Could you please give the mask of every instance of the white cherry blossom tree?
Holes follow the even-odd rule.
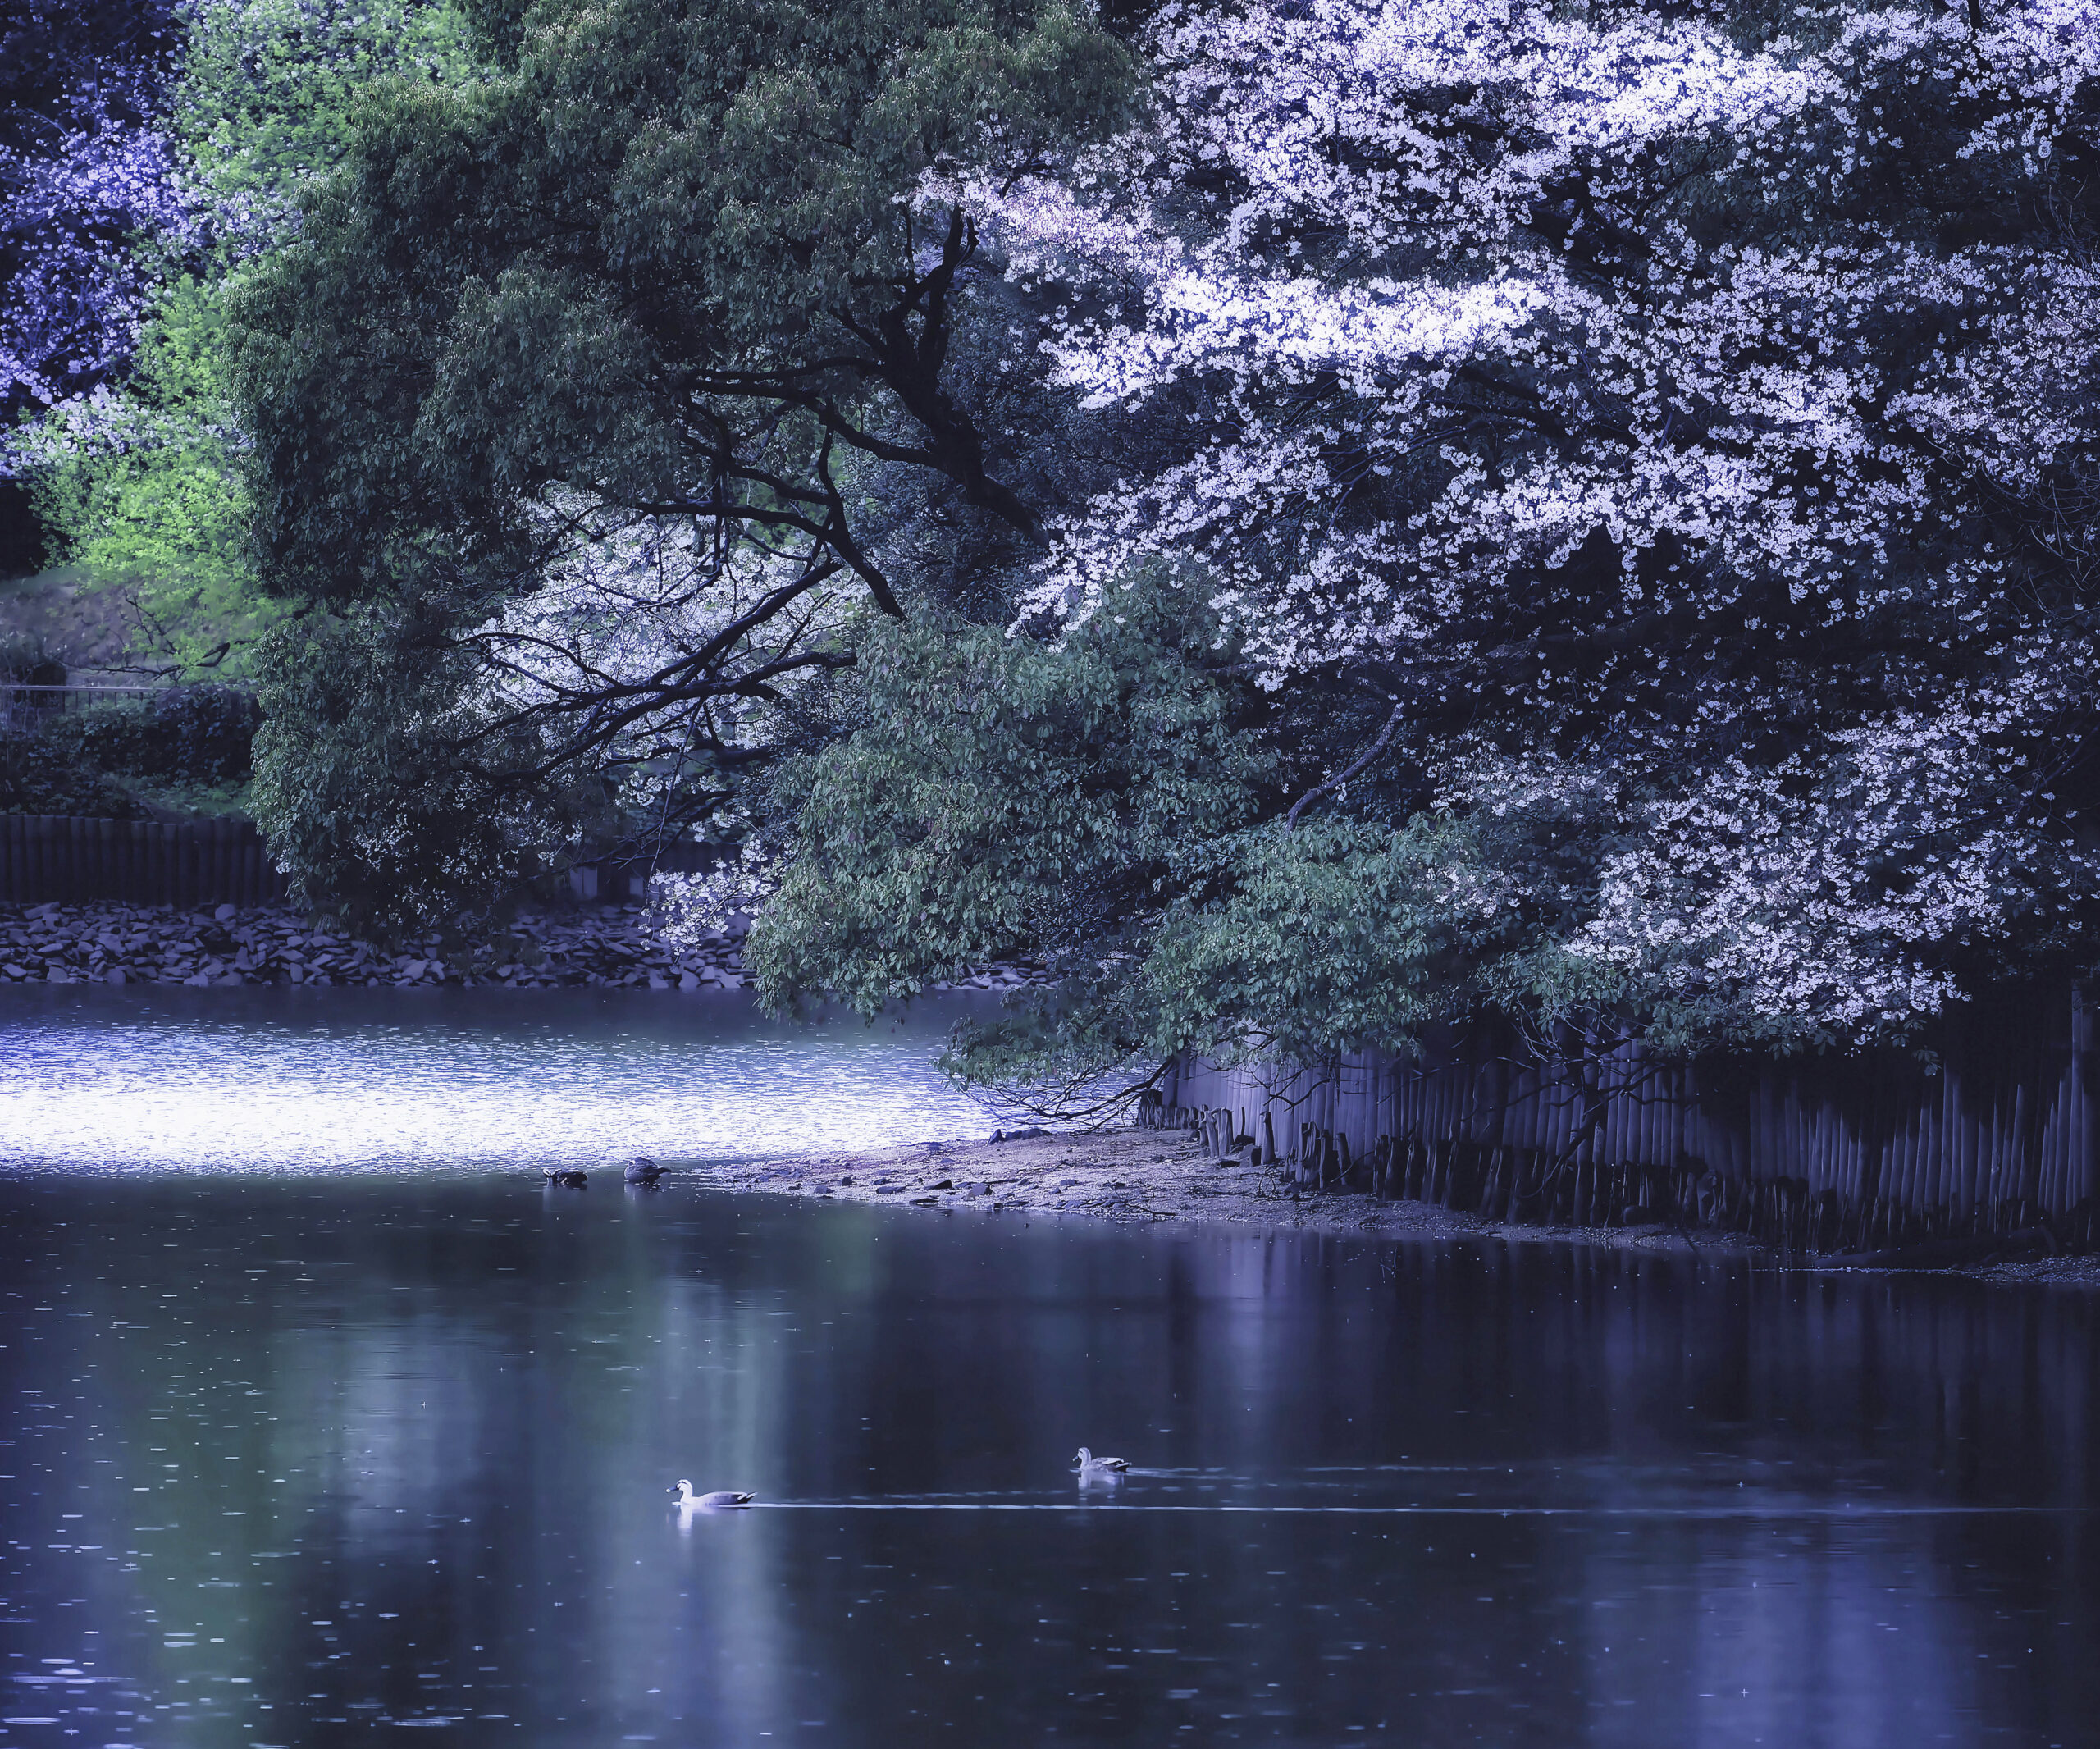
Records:
[[[1013,278],[1061,300],[1042,342],[1061,384],[1103,417],[1146,429],[1155,460],[1056,518],[1022,618],[1078,623],[1162,572],[1216,610],[1230,645],[1276,693],[1374,692],[1390,715],[1289,817],[1368,797],[1395,815],[1428,809],[1583,842],[1581,874],[1517,881],[1508,901],[1550,919],[1551,953],[1526,962],[1533,993],[1563,984],[1659,1033],[1783,1043],[1898,1036],[2027,948],[2076,956],[2091,869],[2093,521],[2100,504],[2100,275],[2092,254],[2100,6],[2082,0],[1748,7],[1554,7],[1518,0],[1252,0],[1165,8],[1149,30],[1157,98],[1143,126],[1061,175],[928,191],[981,212]]]

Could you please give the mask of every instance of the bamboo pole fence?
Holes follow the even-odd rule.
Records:
[[[2045,1235],[2051,1244],[2088,1249],[2100,1243],[2100,1159],[2096,1159],[2094,1023],[2083,990],[2073,988],[2054,1007],[2019,993],[1944,1027],[1932,1054],[1887,1050],[1847,1057],[1654,1059],[1633,1039],[1580,1062],[1527,1057],[1504,1040],[1449,1039],[1411,1059],[1371,1052],[1344,1054],[1319,1067],[1177,1060],[1148,1101],[1148,1121],[1195,1128],[1215,1155],[1254,1158],[1303,1185],[1426,1199],[1499,1219],[1614,1225],[1649,1222],[1740,1231],[1806,1249],[1893,1248],[2009,1235]]]
[[[247,906],[282,903],[286,897],[286,879],[271,865],[264,842],[253,822],[221,819],[179,823],[121,821],[73,816],[0,815],[0,902],[21,903],[112,902],[190,907],[230,902]]]
[[[0,815],[0,902],[27,904],[113,902],[157,906],[276,905],[286,899],[289,883],[270,863],[266,843],[252,822],[222,819],[170,824],[111,820],[83,816]],[[664,847],[650,857],[606,857],[571,870],[571,892],[579,899],[613,902],[644,898],[655,874],[699,872],[712,865],[708,849],[682,843]]]

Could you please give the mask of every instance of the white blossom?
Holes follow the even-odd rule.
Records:
[[[1059,520],[1023,614],[1083,619],[1146,571],[1203,592],[1267,687],[1352,668],[1409,702],[1446,808],[1548,809],[1603,788],[1631,829],[1608,852],[1566,950],[1651,1003],[1700,1000],[1828,1036],[1887,1036],[1955,998],[1962,949],[2061,925],[2092,872],[2049,788],[2093,671],[2084,611],[2066,607],[2099,502],[2100,276],[2063,227],[1965,238],[1909,224],[1884,191],[1905,177],[1974,176],[2046,212],[2052,166],[2100,66],[2100,3],[2048,0],[1964,10],[1911,4],[1796,9],[1755,42],[1715,16],[1489,0],[1256,0],[1235,9],[1170,6],[1152,30],[1157,101],[1134,133],[1058,179],[929,190],[977,210],[1016,277],[1065,286],[1066,313],[1041,339],[1057,381],[1090,407],[1154,422],[1162,459]],[[1500,728],[1449,738],[1475,700]]]

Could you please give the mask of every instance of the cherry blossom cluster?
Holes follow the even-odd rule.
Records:
[[[1838,584],[1887,570],[1891,542],[1938,529],[1950,482],[2018,491],[2093,436],[2085,388],[2100,351],[2100,295],[2084,263],[2011,248],[1943,252],[1875,226],[1792,249],[1705,243],[1690,213],[1647,217],[1659,186],[1700,171],[1751,203],[1779,199],[1793,159],[1856,179],[1904,142],[1866,116],[1857,62],[1898,85],[1924,80],[1998,107],[1959,150],[2045,144],[2077,66],[2093,66],[2093,11],[2003,22],[1984,64],[2050,75],[1979,94],[1964,36],[1947,20],[1855,21],[1819,53],[1786,44],[1745,56],[1710,25],[1633,20],[1608,27],[1459,0],[1441,6],[1319,5],[1219,18],[1170,14],[1157,46],[1170,70],[1144,165],[1092,206],[1070,189],[972,190],[1002,220],[1016,270],[1127,281],[1143,313],[1068,321],[1048,342],[1063,381],[1098,406],[1136,406],[1178,386],[1224,401],[1185,459],[1150,478],[1123,482],[1066,524],[1033,604],[1085,612],[1136,567],[1162,558],[1212,590],[1272,680],[1353,650],[1394,655],[1526,573],[1551,573],[1597,532],[1630,554],[1673,537],[1696,548],[1674,581],[1635,586],[1628,601],[1728,612],[1770,578],[1817,593],[1824,618],[1857,610]],[[1507,440],[1492,460],[1463,434],[1491,422]]]
[[[1454,809],[1487,804],[1477,776],[1614,788],[1630,832],[1600,867],[1592,914],[1567,947],[1657,1000],[1698,993],[1851,1037],[1887,1032],[1951,999],[1956,950],[2054,911],[2088,877],[2062,811],[2038,800],[2090,687],[2083,547],[2100,464],[2100,282],[2056,176],[2100,75],[2100,2],[2023,0],[1977,9],[1898,3],[1793,8],[1783,20],[1518,0],[1255,0],[1232,8],[1171,6],[1153,27],[1157,101],[1132,136],[1055,179],[928,185],[927,199],[970,205],[1018,281],[1057,292],[1058,314],[1040,340],[1060,383],[1089,406],[1150,430],[1157,461],[1061,519],[1023,612],[1077,621],[1162,573],[1214,605],[1231,641],[1272,689],[1348,673],[1386,687]]]
[[[175,153],[157,115],[158,94],[144,75],[103,66],[88,70],[57,115],[42,117],[16,141],[0,145],[0,243],[11,266],[0,290],[0,409],[48,404],[103,381],[128,358],[139,318],[158,281],[157,246],[185,236],[189,222]],[[0,452],[0,475],[13,471],[4,452]]]
[[[1506,895],[1509,903],[1580,908],[1584,921],[1561,946],[1572,961],[1610,975],[1592,985],[1686,1011],[1705,1008],[1722,1032],[1786,1044],[1894,1036],[1962,997],[1952,953],[1988,965],[2015,937],[2076,936],[2084,925],[2079,899],[2100,877],[2100,859],[2082,844],[2075,811],[2052,788],[2063,751],[2056,732],[2089,694],[2096,664],[2091,651],[2032,663],[2002,687],[1976,688],[1933,710],[1897,713],[1872,725],[1836,729],[1769,765],[1723,757],[1688,774],[1629,762],[1608,771],[1539,753],[1461,752],[1451,760],[1436,807],[1455,817],[1524,822],[1540,840],[1587,834],[1602,843],[1579,891],[1543,859]]]

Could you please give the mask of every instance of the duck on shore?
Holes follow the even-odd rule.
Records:
[[[662,1169],[652,1158],[643,1156],[632,1158],[625,1168],[624,1179],[627,1183],[654,1185],[662,1175]]]

